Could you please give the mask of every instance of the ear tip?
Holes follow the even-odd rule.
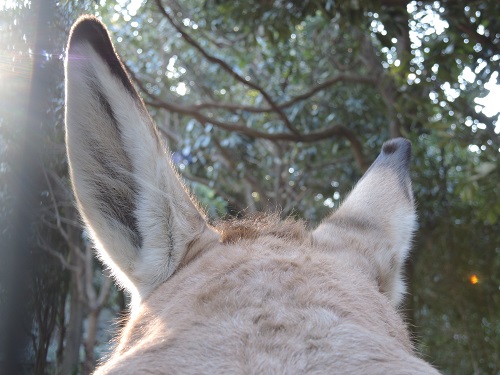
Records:
[[[78,18],[71,29],[67,49],[67,55],[66,60],[69,66],[72,62],[85,63],[88,59],[88,49],[82,48],[90,46],[106,64],[114,76],[118,77],[124,86],[132,95],[137,96],[136,91],[131,82],[125,68],[115,50],[106,26],[96,17],[91,15],[85,15]]]
[[[84,15],[79,17],[72,27],[70,34],[68,45],[69,54],[78,45],[82,43],[89,43],[97,52],[108,51],[112,46],[107,30],[103,23],[96,17],[91,15]]]
[[[403,166],[407,169],[409,169],[412,157],[412,145],[410,141],[406,138],[398,137],[385,142],[382,147],[380,156],[385,162],[395,163],[400,166]]]
[[[412,150],[412,146],[411,142],[407,139],[406,138],[398,137],[399,138],[394,138],[384,143],[382,147],[382,152],[385,154],[392,154],[396,152],[400,152],[406,154],[411,155]]]

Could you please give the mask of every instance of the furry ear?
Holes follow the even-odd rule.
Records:
[[[373,275],[378,283],[380,290],[390,298],[396,306],[400,303],[405,289],[401,274],[402,267],[410,249],[412,235],[416,227],[416,216],[409,172],[411,157],[411,145],[409,141],[399,137],[385,143],[379,156],[355,187],[340,208],[330,216],[314,231],[313,235],[317,240],[349,251],[353,249],[367,258],[373,269]]]
[[[73,27],[69,39],[65,64],[66,72],[66,141],[72,182],[80,212],[90,231],[101,258],[109,266],[119,282],[132,293],[134,305],[146,297],[175,271],[190,249],[198,247],[203,240],[217,236],[207,225],[204,216],[199,211],[179,180],[166,153],[156,128],[114,49],[105,26],[94,17],[81,17]]]

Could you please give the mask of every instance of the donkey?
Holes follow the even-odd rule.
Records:
[[[114,48],[105,26],[94,17],[84,16],[75,23],[70,34],[65,62],[66,80],[66,139],[71,179],[78,207],[104,264],[108,266],[117,282],[131,294],[130,316],[114,352],[95,374],[236,374],[438,374],[437,370],[414,354],[409,334],[397,309],[405,291],[401,272],[416,224],[416,217],[409,173],[412,146],[405,138],[393,139],[384,144],[381,153],[341,206],[311,232],[302,223],[291,219],[280,221],[276,216],[259,216],[212,226],[179,179],[156,128]]]

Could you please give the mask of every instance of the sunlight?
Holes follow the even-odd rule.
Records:
[[[142,6],[143,2],[143,0],[117,0],[118,5],[124,10],[125,8],[129,16],[135,16],[137,13],[138,9]]]
[[[131,21],[132,17],[136,16],[137,12],[144,2],[144,0],[117,0],[113,8],[117,12],[112,15],[111,19],[115,21],[122,17],[126,22]],[[101,6],[104,6],[106,2],[103,0],[101,2]]]
[[[186,95],[186,94],[188,91],[187,85],[183,82],[181,82],[176,86],[175,91],[178,95],[182,96]]]
[[[0,0],[0,11],[3,11],[8,9],[12,9],[16,7],[17,7],[17,2],[13,0]]]
[[[482,111],[486,116],[491,117],[497,115],[500,111],[500,86],[496,83],[498,78],[499,72],[494,72],[491,76],[489,81],[483,85],[490,92],[485,97],[481,98],[476,98],[475,102],[480,105],[483,106]],[[496,128],[496,133],[500,132],[500,125],[497,121]]]
[[[461,75],[461,78],[470,83],[474,83],[474,82],[476,78],[476,74],[468,67],[466,67],[463,71]],[[460,80],[460,77],[459,78]]]
[[[414,14],[414,19],[409,21],[410,29],[409,34],[411,45],[415,55],[412,61],[418,69],[414,72],[408,74],[407,79],[409,84],[419,83],[419,78],[420,72],[424,70],[424,56],[420,50],[427,37],[432,34],[439,35],[443,33],[449,26],[448,22],[443,20],[440,15],[445,11],[438,2],[426,5],[424,9],[417,11],[417,1],[412,1],[407,6],[407,13]],[[483,85],[489,92],[484,98],[474,98],[476,113],[482,113],[489,117],[497,116],[500,112],[500,85],[496,84],[498,77],[498,72],[494,72],[490,77],[489,81]],[[442,83],[441,88],[448,101],[453,101],[459,97],[461,92],[466,89],[466,83],[472,84],[476,82],[477,76],[488,64],[483,61],[473,70],[466,66],[458,78],[460,85],[460,91],[456,88],[452,88],[449,82]],[[388,63],[395,63],[394,56],[390,56],[390,51],[381,51],[387,54]],[[496,120],[495,133],[500,134],[500,121]],[[436,65],[432,67],[432,71],[436,74],[440,66]],[[478,28],[478,34],[484,34],[484,29]],[[484,124],[478,124],[479,129],[485,128]],[[449,38],[446,37],[442,39],[446,44]],[[450,53],[454,52],[450,44]],[[431,100],[436,103],[431,94]]]

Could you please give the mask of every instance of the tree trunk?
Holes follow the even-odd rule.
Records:
[[[82,337],[82,332],[83,314],[84,306],[83,302],[79,297],[78,289],[75,278],[80,276],[73,273],[72,278],[72,284],[70,290],[71,295],[70,298],[70,316],[67,328],[66,329],[66,336],[63,361],[59,374],[63,375],[76,373],[79,363],[79,354]]]
[[[82,374],[85,375],[91,374],[94,369],[95,365],[95,355],[94,351],[96,342],[97,327],[98,323],[98,318],[100,313],[100,309],[95,309],[90,311],[87,317],[87,336],[84,344],[85,350],[85,361],[84,359]]]
[[[95,349],[99,315],[104,305],[108,298],[112,283],[112,279],[101,274],[102,281],[100,289],[98,291],[93,282],[94,270],[93,252],[91,247],[88,243],[85,250],[85,288],[88,307],[87,324],[87,328],[86,337],[84,342],[85,354],[85,359],[83,365],[82,374],[87,375],[93,372],[95,365]]]
[[[71,257],[70,264],[77,269],[71,273],[69,321],[66,330],[66,338],[64,348],[63,361],[59,373],[61,375],[75,374],[78,370],[80,355],[80,349],[82,338],[82,328],[85,308],[83,290],[84,265],[83,261],[77,252],[79,251],[77,246],[74,246]],[[79,235],[72,231],[70,232],[73,237]],[[77,243],[76,240],[72,243]]]
[[[64,360],[64,344],[66,333],[65,318],[66,314],[65,309],[67,298],[69,292],[68,289],[68,285],[65,285],[65,291],[60,299],[60,304],[58,322],[58,327],[59,331],[58,338],[58,342],[56,354],[56,374],[61,373],[60,369]]]

